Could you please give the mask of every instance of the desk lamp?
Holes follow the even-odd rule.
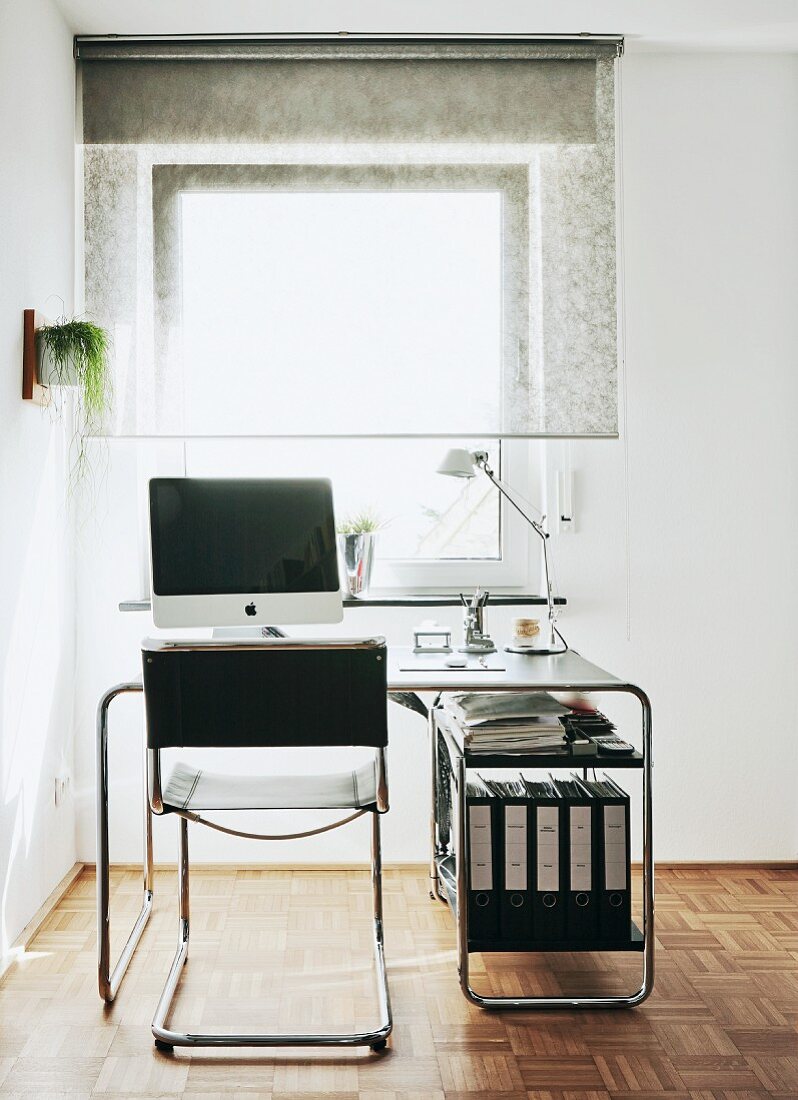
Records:
[[[520,515],[527,521],[542,541],[548,616],[548,630],[540,648],[509,646],[505,648],[511,652],[550,654],[564,652],[569,648],[556,627],[556,616],[549,571],[547,547],[548,534],[540,524],[522,509],[496,475],[490,466],[488,453],[484,451],[471,452],[463,448],[454,448],[447,452],[437,472],[444,475],[461,478],[474,478],[478,469],[482,470],[491,482]]]

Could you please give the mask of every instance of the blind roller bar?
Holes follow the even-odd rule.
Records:
[[[437,38],[353,36],[342,37],[337,35],[280,38],[251,36],[221,37],[172,37],[164,38],[75,36],[74,55],[81,61],[126,61],[355,60],[570,60],[593,60],[618,57],[623,53],[623,36],[569,36],[465,37],[449,36]]]
[[[287,440],[339,441],[343,439],[363,441],[374,440],[424,440],[459,441],[476,439],[485,440],[507,440],[518,439],[530,441],[552,439],[570,440],[603,439],[614,440],[619,438],[619,431],[559,432],[532,431],[524,432],[478,430],[480,431],[449,433],[429,431],[422,433],[398,432],[362,432],[334,433],[310,432],[254,434],[228,433],[203,434],[198,432],[168,433],[116,433],[90,432],[84,438],[105,441],[189,442],[194,441],[223,441],[232,440],[248,442]]]

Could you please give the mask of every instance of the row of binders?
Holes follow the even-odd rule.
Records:
[[[589,781],[575,776],[567,780],[531,781],[525,778],[500,780],[471,776],[467,784],[469,844],[469,939],[484,942],[629,942],[631,929],[629,796],[610,777]]]

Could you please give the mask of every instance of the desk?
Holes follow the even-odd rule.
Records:
[[[440,655],[415,656],[409,648],[400,647],[389,650],[388,682],[392,692],[425,692],[497,690],[536,690],[622,693],[634,695],[641,704],[643,753],[635,759],[601,759],[599,767],[641,769],[643,780],[643,915],[642,942],[643,970],[640,988],[630,996],[594,997],[496,997],[479,995],[470,985],[469,970],[466,869],[468,853],[465,795],[466,774],[469,768],[567,767],[587,770],[584,758],[526,758],[464,754],[450,737],[444,737],[447,753],[452,763],[458,802],[458,839],[456,845],[456,919],[458,939],[458,967],[461,989],[468,1000],[481,1007],[539,1009],[632,1007],[647,999],[654,986],[654,878],[652,836],[651,704],[643,691],[586,660],[573,649],[561,654],[531,656],[500,652],[469,660],[469,667],[463,670],[447,670]],[[441,784],[440,722],[434,707],[429,711],[429,738],[431,762],[430,861],[431,896],[449,904],[440,880],[439,867],[446,854],[439,828],[439,806],[447,785]],[[598,761],[589,758],[591,768]]]
[[[641,704],[643,758],[633,762],[602,759],[601,765],[611,768],[635,766],[642,770],[643,802],[643,974],[640,989],[627,997],[486,997],[474,992],[469,982],[467,921],[457,919],[460,984],[466,998],[482,1007],[522,1008],[631,1007],[641,1003],[652,992],[654,975],[654,878],[652,836],[651,706],[643,690],[590,663],[573,650],[561,654],[529,656],[499,652],[481,658],[471,657],[465,669],[447,670],[442,655],[414,655],[409,647],[390,647],[388,656],[387,687],[396,700],[428,716],[431,766],[430,855],[431,897],[448,904],[439,877],[439,861],[443,853],[439,832],[440,764],[435,708],[425,708],[416,694],[463,690],[539,690],[623,693],[635,696]],[[122,694],[143,691],[141,680],[114,685],[100,699],[97,723],[97,854],[98,972],[100,995],[108,1002],[113,1000],[150,914],[153,900],[153,865],[152,824],[146,790],[144,794],[143,901],[140,914],[115,967],[111,970],[110,947],[110,865],[108,831],[108,713],[111,701]],[[467,831],[465,827],[465,780],[468,767],[520,766],[516,757],[473,757],[454,751],[453,760],[460,812],[457,888],[457,914],[467,912],[463,857],[467,855]],[[563,758],[560,767],[585,767],[583,758]],[[556,767],[557,760],[546,765]]]

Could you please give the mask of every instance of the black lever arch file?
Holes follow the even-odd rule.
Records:
[[[565,919],[565,869],[561,856],[561,837],[563,832],[564,814],[559,795],[550,782],[525,780],[530,799],[531,835],[530,866],[532,889],[532,923],[534,940],[547,942],[563,940],[566,934]]]
[[[479,776],[500,801],[499,867],[500,879],[499,924],[502,939],[517,942],[530,940],[533,934],[531,893],[529,887],[530,869],[529,820],[529,804],[524,779],[485,779]]]
[[[630,864],[630,797],[612,779],[605,775],[602,780],[578,780],[580,786],[589,791],[594,799],[594,825],[597,841],[596,887],[599,899],[599,934],[603,940],[622,940],[628,935],[631,924]]]
[[[500,934],[498,876],[499,836],[499,801],[482,781],[476,777],[469,780],[467,786],[467,817],[469,858],[468,865],[468,919],[470,936],[476,939],[491,941],[498,939]]]
[[[594,801],[593,795],[574,780],[557,780],[554,784],[562,800],[566,815],[567,825],[561,840],[561,856],[568,868],[567,875],[566,938],[577,940],[588,940],[598,938],[598,898],[596,886],[596,839],[593,825]]]

